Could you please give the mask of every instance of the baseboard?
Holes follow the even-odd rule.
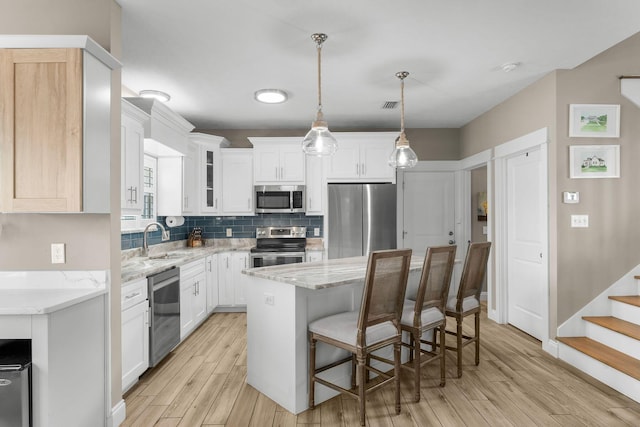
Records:
[[[485,291],[486,292],[481,292],[480,297],[480,301],[487,301],[488,297],[488,293]]]
[[[107,426],[112,427],[118,427],[123,423],[126,418],[126,405],[124,400],[120,400],[111,410],[111,415],[107,421]]]
[[[548,339],[546,345],[547,346],[543,345],[543,350],[544,350],[556,358],[560,357],[559,356],[559,349],[558,342],[552,339]]]

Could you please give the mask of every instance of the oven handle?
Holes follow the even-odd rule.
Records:
[[[160,290],[161,289],[167,286],[169,286],[176,283],[179,283],[179,276],[175,277],[172,277],[153,284],[152,287],[152,291]]]
[[[251,253],[251,259],[258,258],[262,258],[269,259],[267,258],[286,257],[305,257],[306,253],[304,252],[265,252],[263,253]]]

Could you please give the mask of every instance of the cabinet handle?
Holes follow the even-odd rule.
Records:
[[[247,208],[250,209],[251,205],[251,200],[249,197],[248,202]]]
[[[227,256],[226,261],[226,267],[228,270],[229,266],[229,259]]]
[[[210,260],[208,261],[209,267],[209,272],[212,272],[212,261]]]
[[[197,295],[196,287],[196,283],[194,283],[193,286],[193,294],[194,296]]]
[[[281,167],[280,170],[280,178],[281,180],[285,178],[284,177],[283,167]]]
[[[185,196],[184,199],[184,207],[187,208],[188,208],[189,204],[188,206],[188,196]]]
[[[276,181],[278,178],[278,168],[276,165],[275,170]]]
[[[366,164],[362,163],[362,167],[361,168],[362,174],[363,176],[366,175],[365,169],[365,165]]]
[[[360,172],[359,174],[359,163],[356,163],[356,176],[359,176]]]
[[[217,198],[215,198],[215,204],[214,205],[216,210],[217,208]]]
[[[133,201],[133,203],[138,203],[138,196],[137,198],[138,192],[138,187],[136,186],[137,187],[132,187],[132,195],[134,191],[135,193],[135,197]]]
[[[125,296],[125,300],[128,300],[140,295],[142,294],[139,292],[135,292],[135,293]]]

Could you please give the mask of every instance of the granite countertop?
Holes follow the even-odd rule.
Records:
[[[368,257],[362,256],[298,264],[289,264],[247,269],[242,273],[252,276],[289,284],[310,289],[322,289],[362,282],[366,274]],[[421,272],[424,257],[418,256],[411,256],[410,272]]]
[[[107,271],[101,271],[6,271],[0,273],[0,315],[33,315],[48,314],[71,306],[107,293],[106,281]]]

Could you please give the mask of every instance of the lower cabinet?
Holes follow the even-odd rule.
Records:
[[[226,252],[218,254],[218,264],[219,270],[218,274],[219,296],[219,305],[230,307],[246,307],[246,299],[245,292],[247,284],[247,276],[242,274],[242,270],[249,268],[249,252],[245,251],[235,251],[231,252]]]
[[[139,376],[147,370],[149,366],[149,306],[147,296],[147,282],[146,278],[123,284],[121,305],[122,309],[121,323],[122,381],[122,392],[126,391],[138,381]]]
[[[323,251],[308,251],[306,252],[305,261],[307,262],[311,262],[322,261],[323,259]]]
[[[207,313],[211,313],[219,304],[218,275],[218,254],[214,254],[206,257],[205,260],[206,282],[207,292]]]
[[[180,267],[180,312],[181,340],[187,337],[207,316],[206,279],[205,266],[205,259],[204,258],[189,263]]]

